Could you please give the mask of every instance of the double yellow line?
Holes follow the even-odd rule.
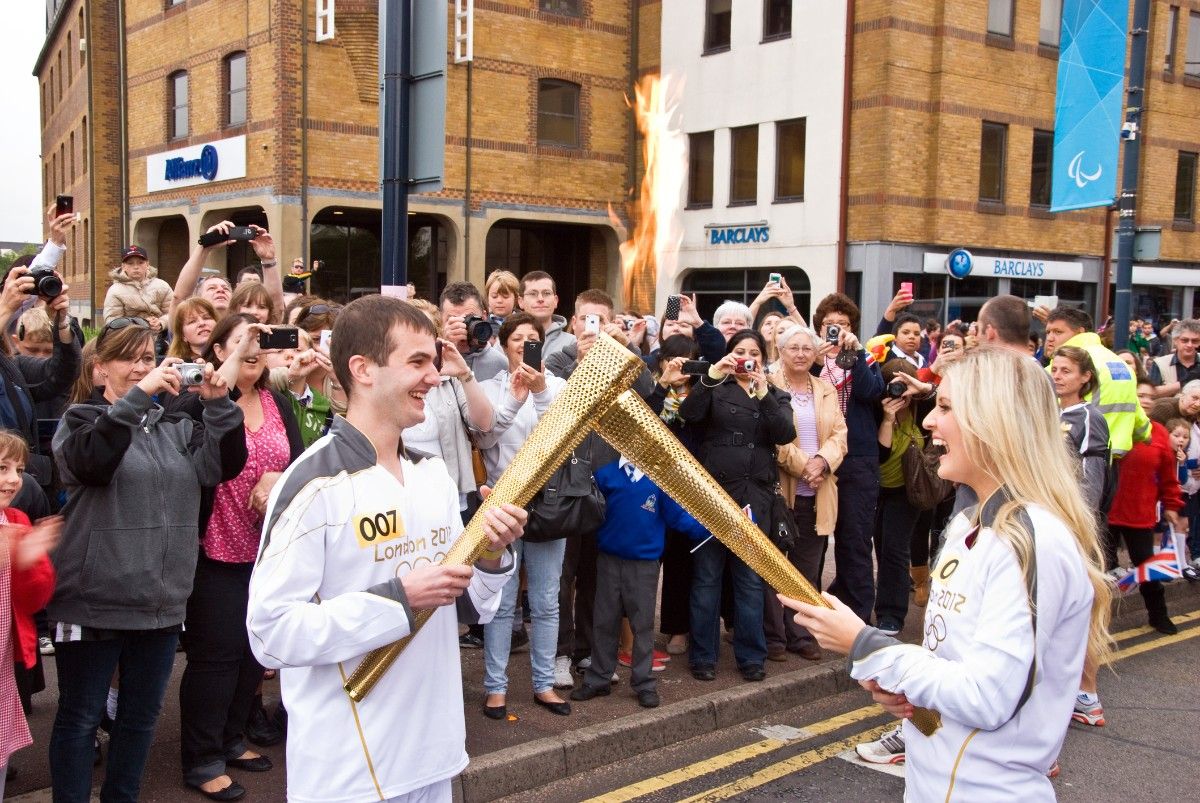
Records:
[[[801,728],[800,738],[791,740],[765,739],[639,782],[590,799],[584,803],[624,803],[711,774],[739,763],[763,756],[799,742],[837,731],[842,728],[884,714],[884,709],[877,705],[869,705]],[[872,741],[895,725],[892,721],[778,762],[737,780],[684,799],[681,803],[694,803],[725,800],[832,758],[865,741]],[[1200,627],[1194,627],[1174,635],[1157,638],[1119,650],[1113,659],[1113,663],[1156,649],[1200,636]],[[1155,632],[1148,625],[1115,633],[1113,638],[1119,643]],[[1200,610],[1172,618],[1178,626],[1200,620]]]

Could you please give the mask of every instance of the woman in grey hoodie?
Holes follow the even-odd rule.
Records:
[[[59,584],[47,610],[55,638],[60,698],[50,745],[51,777],[56,801],[88,801],[90,794],[94,734],[104,712],[110,677],[121,666],[122,687],[101,799],[135,801],[175,654],[196,564],[201,487],[216,485],[231,467],[222,464],[237,459],[230,445],[243,441],[243,412],[229,397],[227,381],[208,365],[200,366],[203,382],[185,389],[177,358],[168,358],[156,367],[151,329],[144,319],[123,317],[108,322],[97,340],[96,365],[104,381],[87,402],[70,406],[54,439],[53,452],[69,495],[62,542],[54,557]],[[164,411],[153,397],[194,391],[202,400],[202,420]]]

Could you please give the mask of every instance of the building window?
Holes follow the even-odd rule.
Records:
[[[84,12],[82,7],[78,13],[78,30],[79,52],[79,68],[83,69],[85,62],[86,36],[84,22]]]
[[[804,188],[806,145],[806,119],[799,119],[776,123],[776,166],[775,201],[802,201],[804,197]]]
[[[1033,135],[1033,142],[1030,193],[1030,205],[1037,207],[1049,207],[1051,196],[1052,166],[1052,156],[1054,135],[1053,131],[1034,130]]]
[[[711,208],[713,201],[714,176],[713,171],[714,149],[714,132],[708,131],[688,135],[689,149],[688,208]]]
[[[67,178],[66,174],[67,164],[66,159],[65,144],[60,144],[59,149],[58,160],[59,178],[58,193],[65,193],[67,186]]]
[[[541,79],[539,83],[538,110],[538,144],[570,147],[579,147],[579,105],[580,86],[569,82],[553,79]]]
[[[793,293],[797,309],[807,321],[811,304],[811,284],[808,276],[804,270],[795,266],[781,266],[741,270],[732,269],[712,270],[699,269],[688,272],[682,280],[680,293],[695,294],[697,310],[703,319],[710,320],[718,306],[726,300],[734,300],[749,305],[760,293],[769,280],[771,273],[780,273]],[[775,298],[763,306],[760,315],[771,309],[786,314],[781,303]]]
[[[168,130],[169,138],[174,139],[188,136],[188,76],[186,72],[181,71],[172,74],[168,77],[170,97],[170,116]]]
[[[988,6],[987,29],[988,33],[1012,38],[1013,28],[1013,0],[988,0]]]
[[[68,76],[67,83],[69,85],[74,73],[73,66],[73,55],[75,51],[73,47],[73,35],[69,30],[67,34],[66,53],[66,67]]]
[[[752,125],[731,129],[730,199],[730,205],[753,204],[757,202],[758,137],[758,125]]]
[[[764,24],[763,37],[764,41],[790,37],[792,29],[792,0],[764,0],[763,6],[764,10]]]
[[[1179,11],[1179,7],[1172,6],[1168,8],[1167,23],[1166,47],[1164,61],[1164,71],[1168,73],[1174,73],[1174,64],[1177,45],[1177,38]]]
[[[1189,15],[1188,33],[1184,72],[1185,76],[1200,79],[1200,13],[1192,11]]]
[[[49,112],[49,106],[47,92],[47,82],[43,81],[41,87],[41,122],[44,128]]]
[[[80,163],[81,175],[86,175],[88,168],[88,132],[87,128],[88,124],[87,118],[85,115],[82,119],[80,145]]]
[[[61,50],[57,54],[57,73],[56,92],[58,100],[61,101],[63,94],[64,79],[63,78],[63,54]]]
[[[69,153],[68,160],[69,170],[68,174],[70,179],[68,186],[73,185],[76,179],[75,162],[75,154],[76,140],[75,133],[73,130],[69,136]]]
[[[1041,0],[1041,6],[1039,40],[1041,44],[1058,48],[1060,42],[1061,26],[1061,19],[1063,0]]]
[[[1180,152],[1178,156],[1175,191],[1174,218],[1180,221],[1193,221],[1195,212],[1195,202],[1196,194],[1198,153]]]
[[[704,52],[708,53],[724,51],[729,49],[731,44],[731,32],[732,0],[706,0],[706,14],[704,38]]]
[[[980,165],[979,200],[985,202],[1003,203],[1004,196],[1007,126],[1002,124],[983,122],[982,127]]]
[[[572,16],[581,16],[580,0],[539,0],[539,7],[541,11],[556,14]]]
[[[227,89],[226,118],[227,126],[236,126],[244,124],[247,119],[247,65],[245,52],[237,52],[227,57],[225,61],[225,76]]]

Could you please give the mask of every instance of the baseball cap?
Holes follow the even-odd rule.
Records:
[[[121,260],[123,262],[133,257],[137,256],[148,260],[148,255],[146,251],[143,247],[136,245],[130,245],[123,250]]]

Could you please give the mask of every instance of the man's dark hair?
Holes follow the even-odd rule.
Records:
[[[904,324],[915,323],[920,327],[921,325],[921,320],[917,315],[910,313],[904,312],[897,315],[892,328],[892,333],[896,335]]]
[[[1081,331],[1092,331],[1094,326],[1093,318],[1082,309],[1066,306],[1058,306],[1047,315],[1047,323],[1054,321],[1064,321],[1070,329]]]
[[[239,270],[236,275],[235,284],[240,284],[244,277],[249,274],[252,274],[258,277],[261,283],[263,278],[263,274],[261,269],[255,266],[246,266]]]
[[[934,318],[927,318],[924,323],[924,328],[926,332],[938,331],[941,327],[940,321]]]
[[[812,319],[813,326],[818,329],[823,325],[824,318],[831,313],[840,313],[846,315],[849,319],[852,332],[858,332],[861,314],[859,308],[850,297],[842,293],[832,293],[823,298],[817,307]]]
[[[439,298],[439,309],[448,303],[458,306],[473,300],[479,305],[481,312],[486,310],[483,297],[478,288],[470,282],[462,281],[448,284],[442,292]]]
[[[981,309],[978,316],[978,327],[981,337],[989,326],[995,329],[1000,340],[1005,344],[1024,349],[1027,345],[1027,340],[1030,329],[1030,315],[1028,306],[1024,300],[1012,295],[1001,295],[988,300]]]
[[[32,265],[37,255],[35,254],[23,254],[15,258],[11,265],[10,269],[18,267],[28,267]]]
[[[521,276],[519,292],[523,296],[528,283],[533,281],[550,280],[553,292],[557,293],[556,283],[551,275],[544,271],[532,271]]]
[[[497,340],[502,350],[506,347],[508,339],[518,327],[524,324],[530,325],[537,331],[540,341],[545,339],[544,327],[530,314],[522,311],[516,311],[505,318],[498,332]]]
[[[385,365],[396,345],[392,338],[392,329],[399,325],[414,332],[436,337],[436,332],[430,318],[413,305],[396,298],[377,295],[367,295],[354,300],[339,312],[331,334],[330,356],[336,378],[349,399],[353,394],[353,384],[348,363],[353,355],[363,356],[378,365]]]

